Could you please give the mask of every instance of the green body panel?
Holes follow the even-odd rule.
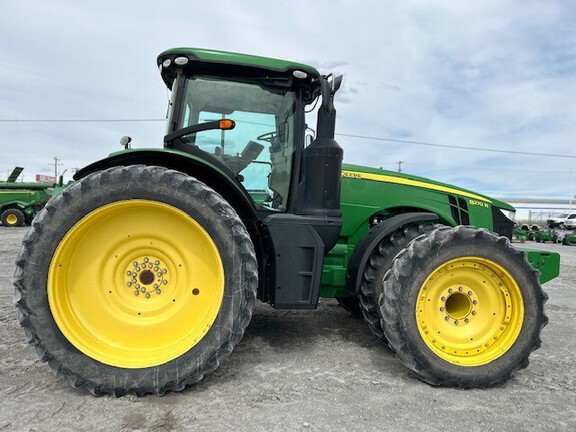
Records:
[[[524,248],[517,248],[527,253],[528,261],[532,267],[541,272],[540,280],[541,284],[547,282],[559,276],[560,260],[560,254],[553,252],[548,252]]]
[[[290,61],[231,52],[185,47],[173,48],[163,52],[158,56],[161,58],[167,55],[185,55],[192,56],[203,62],[237,65],[251,66],[274,71],[282,72],[295,69],[302,70],[315,77],[320,75],[316,69],[308,65]]]
[[[424,211],[438,214],[438,223],[450,226],[460,225],[463,221],[454,219],[449,196],[465,201],[469,220],[466,224],[494,231],[492,211],[493,206],[509,211],[515,211],[514,207],[501,201],[461,188],[420,177],[389,171],[353,165],[344,164],[341,187],[341,209],[343,217],[343,225],[339,242],[324,259],[321,292],[320,296],[327,297],[346,296],[345,284],[348,261],[355,247],[369,230],[371,218],[377,215],[390,216],[408,211]],[[555,266],[553,260],[545,262],[548,266]],[[539,268],[549,273],[541,263]],[[542,263],[542,260],[533,260]]]

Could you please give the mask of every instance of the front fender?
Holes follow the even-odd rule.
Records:
[[[414,212],[397,215],[385,220],[368,231],[356,246],[350,260],[346,277],[346,290],[352,295],[358,294],[358,292],[365,266],[373,250],[383,238],[401,227],[414,222],[421,222],[438,220],[438,216],[434,213],[422,212]]]

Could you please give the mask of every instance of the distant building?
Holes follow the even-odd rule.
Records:
[[[576,211],[576,200],[548,199],[507,198],[501,198],[501,200],[510,204],[516,208],[515,220],[518,222],[534,223],[544,225],[546,224],[546,220],[554,216],[572,211]]]

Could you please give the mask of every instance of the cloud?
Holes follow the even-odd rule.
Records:
[[[526,1],[519,8],[517,2],[490,0],[482,2],[371,1],[358,8],[358,2],[296,1],[283,5],[281,14],[265,0],[246,2],[240,8],[236,2],[222,1],[216,9],[182,1],[137,3],[104,0],[97,3],[65,1],[48,3],[34,0],[26,2],[4,1],[0,29],[3,48],[0,54],[0,119],[161,119],[166,115],[167,93],[155,65],[156,55],[172,46],[199,46],[294,60],[315,66],[323,73],[344,73],[344,82],[336,101],[338,111],[337,132],[454,145],[505,149],[521,152],[546,152],[575,156],[576,116],[576,8],[564,1]],[[497,154],[339,137],[348,162],[397,169],[397,160],[403,160],[406,171],[464,185],[480,192],[568,196],[570,169],[576,168],[573,159]],[[160,123],[0,123],[0,174],[17,165],[24,165],[30,180],[35,173],[50,173],[51,157],[59,156],[67,168],[85,165],[119,149],[118,138],[130,134],[138,147],[161,147],[165,127]]]

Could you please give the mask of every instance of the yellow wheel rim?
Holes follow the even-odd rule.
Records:
[[[76,348],[88,356],[108,365],[127,368],[142,368],[163,364],[184,354],[203,338],[215,320],[222,302],[224,287],[224,270],[217,247],[207,232],[191,217],[179,209],[159,202],[139,200],[129,200],[106,205],[90,213],[82,219],[64,236],[55,253],[49,268],[47,291],[50,309],[59,329]]]
[[[490,260],[477,257],[462,257],[450,261],[436,268],[426,279],[420,290],[416,307],[416,318],[420,334],[425,343],[434,353],[445,361],[463,366],[478,366],[486,364],[498,358],[508,351],[517,339],[523,323],[524,311],[523,299],[519,285],[507,270]]]
[[[17,216],[13,214],[9,214],[6,219],[7,224],[10,225],[15,225],[18,221],[18,220]]]

